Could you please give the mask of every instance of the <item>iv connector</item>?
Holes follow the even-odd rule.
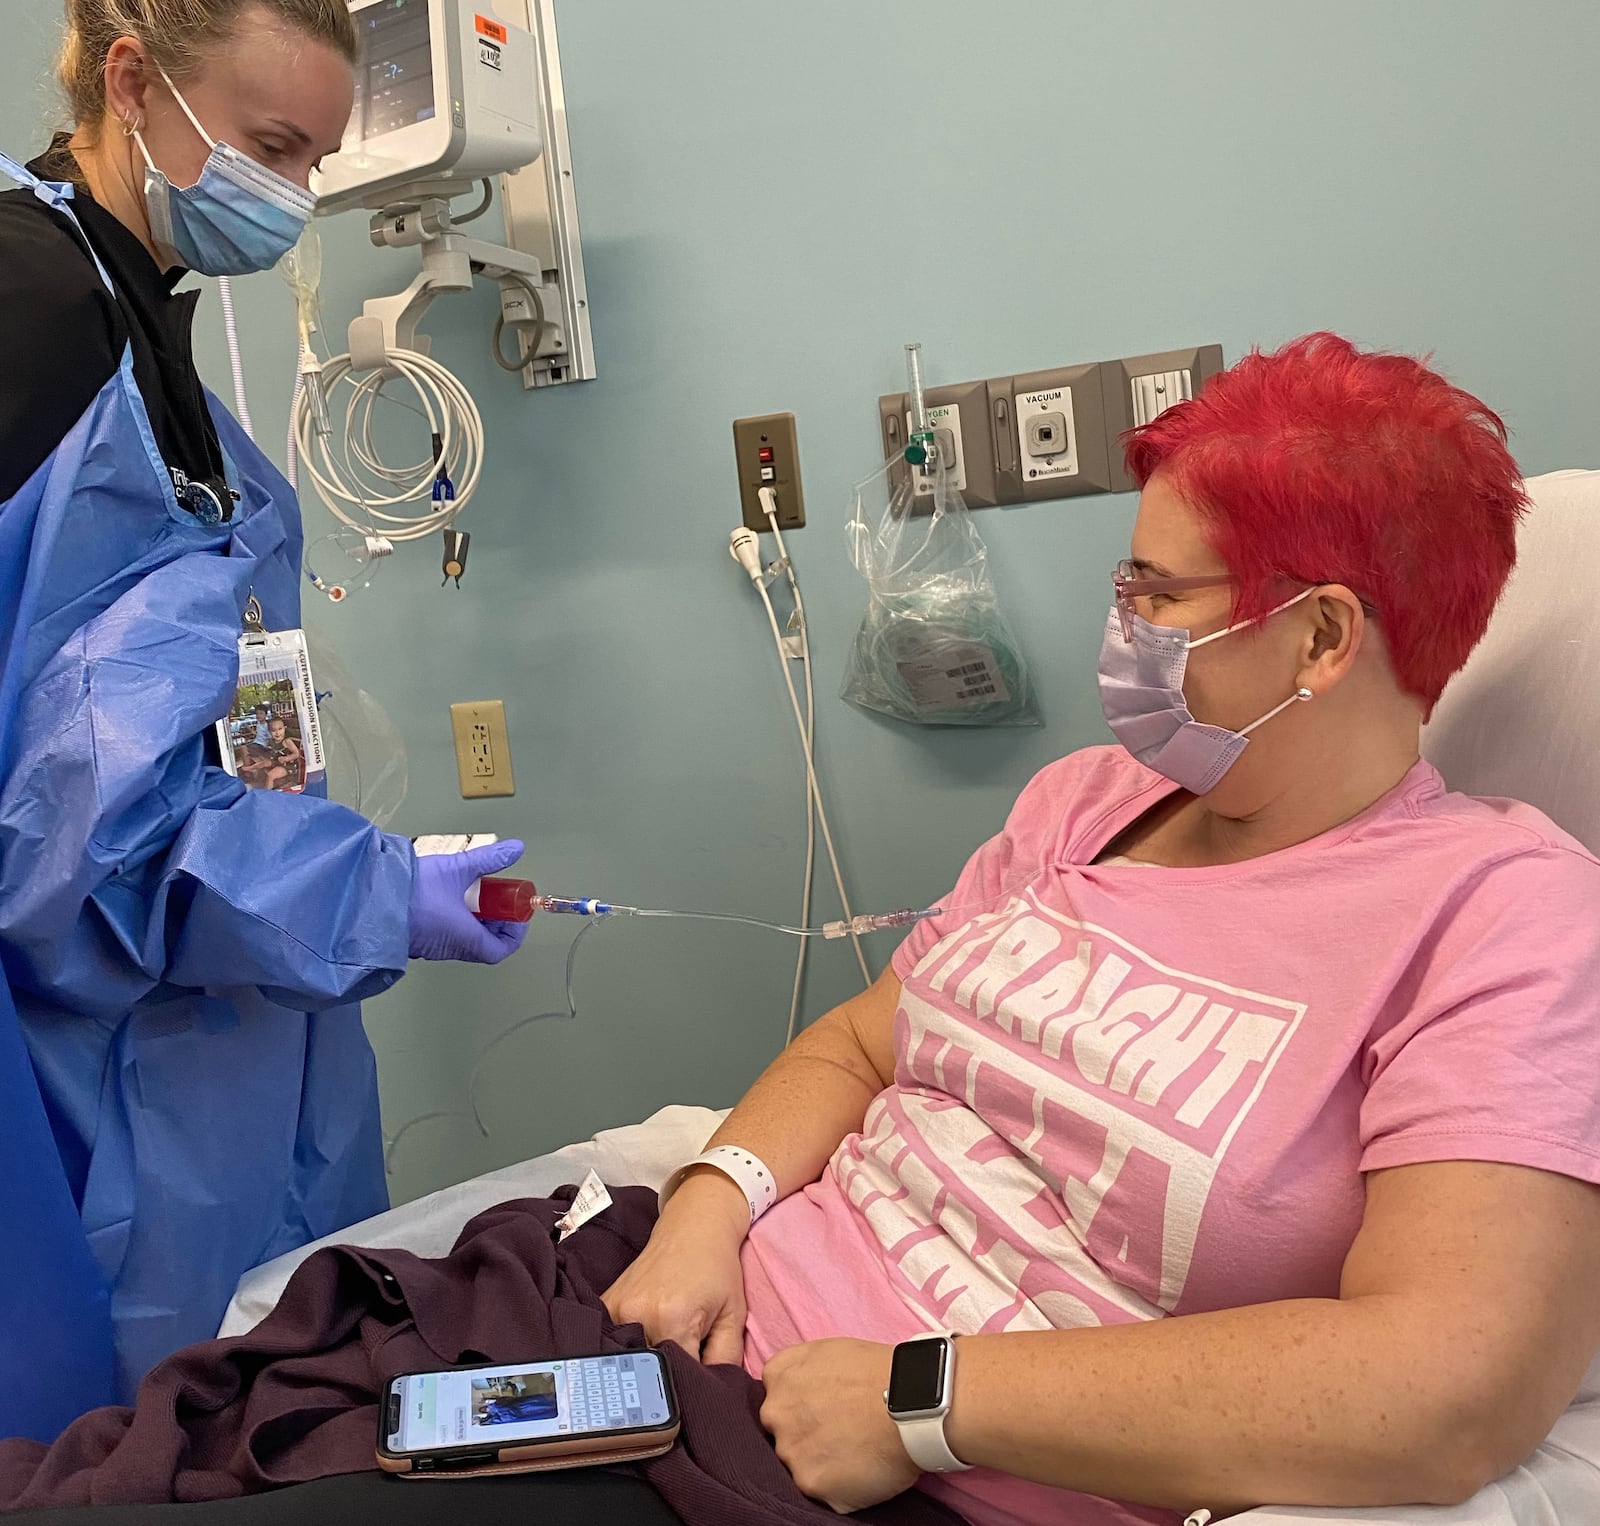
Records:
[[[595,918],[621,914],[628,910],[591,898],[566,898],[545,895],[537,897],[536,910],[561,915],[574,915]]]
[[[919,911],[907,908],[890,913],[873,915],[859,915],[848,921],[840,920],[824,924],[824,938],[831,941],[880,931],[908,927],[930,917],[940,915],[941,907]]]

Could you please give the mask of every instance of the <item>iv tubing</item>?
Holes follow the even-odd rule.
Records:
[[[804,939],[820,937],[832,941],[847,937],[857,938],[865,933],[909,926],[926,919],[944,914],[945,908],[936,906],[920,910],[907,908],[883,914],[854,915],[850,919],[831,922],[819,927],[800,927],[737,914],[701,912],[627,906],[588,898],[571,898],[539,896],[536,908],[549,914],[574,915],[600,920],[622,916],[697,920],[746,926]]]
[[[569,948],[566,965],[566,1007],[564,1011],[537,1014],[520,1020],[491,1040],[480,1053],[468,1082],[470,1115],[451,1110],[436,1110],[424,1113],[410,1120],[385,1143],[385,1167],[388,1174],[393,1175],[395,1153],[406,1134],[423,1123],[444,1118],[470,1118],[484,1138],[491,1137],[477,1104],[477,1091],[484,1066],[490,1054],[508,1039],[535,1023],[556,1019],[576,1020],[575,972],[578,947],[598,923],[590,922],[581,929]]]
[[[577,1017],[577,1005],[574,986],[577,951],[584,937],[598,924],[592,921],[582,928],[569,947],[566,965],[566,1011],[541,1013],[520,1020],[493,1039],[480,1054],[468,1081],[468,1096],[473,1119],[484,1139],[490,1137],[477,1102],[478,1085],[485,1065],[491,1053],[512,1036],[539,1022],[562,1019],[575,1021]]]

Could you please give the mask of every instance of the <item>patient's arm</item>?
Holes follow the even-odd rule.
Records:
[[[781,1198],[817,1180],[840,1142],[861,1125],[869,1104],[891,1081],[894,1067],[892,1035],[901,982],[888,970],[867,991],[836,1008],[810,1027],[766,1070],[714,1136],[712,1144],[738,1144],[758,1156],[773,1172]],[[745,1309],[738,1251],[749,1228],[749,1209],[741,1189],[719,1171],[704,1166],[689,1173],[669,1202],[645,1252],[604,1297],[614,1319],[642,1322],[651,1341],[670,1339],[710,1361],[741,1361]]]
[[[1600,1341],[1600,1191],[1574,1179],[1517,1166],[1448,1161],[1369,1174],[1365,1221],[1345,1264],[1340,1299],[1282,1302],[1111,1328],[964,1338],[947,1435],[962,1459],[1085,1491],[1176,1508],[1456,1502],[1526,1460],[1571,1400]]]
[[[818,1180],[838,1145],[861,1126],[869,1103],[892,1082],[894,1073],[893,1026],[902,984],[892,970],[886,970],[869,989],[843,1003],[808,1028],[768,1067],[710,1141],[710,1145],[737,1144],[751,1151],[773,1170],[780,1199]],[[703,1167],[690,1174],[678,1191],[685,1194],[699,1182],[714,1188],[722,1183],[744,1208],[742,1192],[714,1168]]]

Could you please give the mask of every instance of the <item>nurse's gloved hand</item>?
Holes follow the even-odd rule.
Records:
[[[521,858],[525,847],[520,841],[509,840],[455,854],[418,856],[409,909],[409,957],[431,961],[460,961],[496,965],[520,949],[528,933],[529,923],[481,922],[466,904],[466,892],[475,881],[501,872]]]

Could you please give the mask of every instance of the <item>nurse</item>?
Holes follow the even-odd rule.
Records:
[[[0,159],[18,189],[0,195],[0,962],[0,1434],[50,1435],[84,1407],[123,1398],[165,1353],[213,1333],[239,1275],[254,1265],[386,1207],[375,1066],[356,1003],[391,986],[413,957],[496,963],[517,949],[524,929],[478,923],[464,904],[468,886],[519,857],[520,843],[431,860],[329,800],[247,788],[222,769],[213,726],[233,705],[245,620],[281,631],[299,626],[300,519],[290,487],[196,376],[189,337],[197,296],[173,291],[186,272],[238,275],[270,269],[296,241],[311,213],[310,172],[339,146],[352,105],[356,39],[345,0],[69,0],[60,70],[77,126],[26,167]]]

